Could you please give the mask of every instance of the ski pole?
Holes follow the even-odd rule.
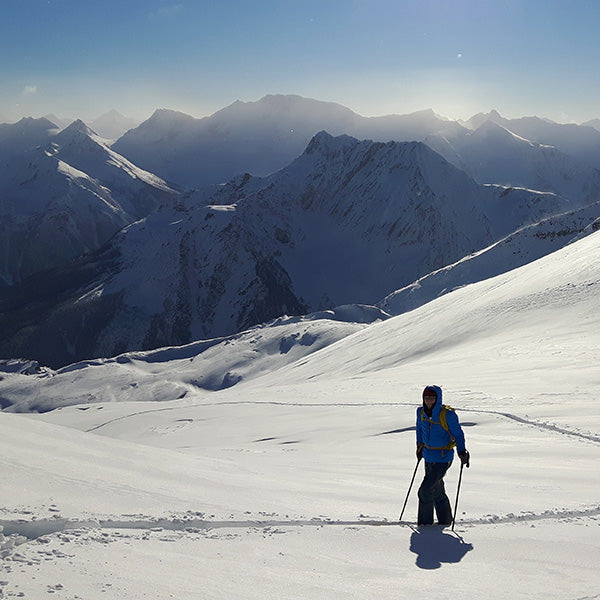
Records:
[[[417,460],[417,463],[414,470],[410,484],[402,510],[400,514],[399,521],[402,521],[402,518],[407,504],[414,481],[421,458],[420,456]]]
[[[459,476],[457,492],[456,497],[454,510],[451,530],[454,531],[457,510],[460,490],[463,470],[464,465],[462,462],[461,465]]]

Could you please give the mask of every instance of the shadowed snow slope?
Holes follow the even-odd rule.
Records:
[[[430,371],[449,384],[476,386],[479,379],[485,378],[487,391],[492,384],[498,393],[517,393],[519,389],[567,393],[578,388],[580,379],[593,372],[599,357],[599,315],[596,307],[600,283],[600,233],[595,233],[550,255],[508,273],[456,290],[416,310],[366,328],[327,320],[288,319],[219,341],[198,343],[179,349],[124,355],[113,360],[82,363],[64,368],[53,377],[7,374],[1,388],[5,405],[16,403],[15,408],[49,409],[55,406],[98,399],[164,400],[193,395],[193,386],[219,390],[244,379],[252,380],[238,385],[243,389],[308,383],[317,387],[326,380],[357,381],[351,385],[361,387],[360,380],[378,378],[424,381]],[[128,374],[118,379],[121,392],[117,393],[108,383],[100,386],[97,378],[102,369],[115,369]],[[315,353],[302,350],[328,331],[337,333],[327,339],[326,347]],[[307,355],[292,362],[288,356],[273,363],[273,355],[285,355],[293,349]],[[74,392],[61,391],[60,380],[78,380]],[[582,383],[597,386],[599,382],[593,378]],[[361,330],[346,338],[355,327]],[[90,377],[93,385],[85,384],[86,377]],[[347,338],[331,345],[331,340]],[[141,382],[151,382],[147,389]],[[469,364],[466,372],[460,365]],[[128,376],[132,387],[126,385]],[[241,342],[248,351],[242,351]]]
[[[392,293],[379,303],[384,309],[392,314],[399,314],[418,307],[454,289],[504,273],[549,254],[579,238],[594,232],[600,228],[600,202],[578,210],[554,216],[518,230],[500,241],[455,263],[433,272],[411,284]]]
[[[272,377],[273,381],[300,382],[335,378],[372,377],[380,371],[382,377],[402,377],[404,372],[419,373],[421,382],[431,371],[454,385],[477,386],[477,381],[484,378],[487,390],[492,383],[498,393],[515,393],[527,389],[567,394],[578,389],[580,383],[598,388],[597,365],[600,358],[600,314],[597,309],[600,290],[600,233],[597,232],[537,261],[494,278],[461,288],[415,310],[358,333],[310,358],[287,367]]]
[[[374,307],[356,305],[346,306],[301,317],[282,317],[268,324],[226,337],[192,343],[188,345],[143,352],[133,352],[120,355],[115,358],[79,362],[55,371],[36,368],[35,361],[3,361],[0,365],[0,401],[3,407],[17,412],[34,411],[44,412],[62,406],[100,402],[149,400],[166,401],[183,397],[203,389],[216,390],[227,388],[297,360],[365,327],[371,322],[388,318],[387,314]]]

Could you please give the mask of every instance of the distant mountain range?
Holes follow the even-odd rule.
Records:
[[[464,170],[480,183],[496,183],[564,194],[571,191],[569,181],[576,179],[580,188],[589,189],[592,196],[599,187],[600,149],[600,132],[590,127],[556,124],[536,117],[507,120],[494,111],[476,116],[464,124],[443,119],[430,110],[404,115],[365,118],[338,104],[306,99],[298,96],[274,96],[254,102],[236,102],[209,117],[198,119],[175,111],[160,110],[138,127],[129,131],[113,145],[113,149],[143,168],[180,185],[195,188],[210,184],[226,182],[235,175],[246,172],[262,177],[283,168],[303,151],[312,137],[322,129],[333,135],[347,134],[359,139],[378,141],[424,141],[455,166]]]
[[[123,135],[129,130],[138,126],[140,121],[123,115],[114,109],[111,110],[92,120],[85,122],[97,135],[110,142],[114,141]],[[45,118],[54,124],[60,129],[64,129],[74,122],[82,119],[64,118],[60,118],[53,114],[46,114]]]
[[[113,109],[89,122],[89,127],[99,135],[108,140],[116,140],[126,133],[127,131],[136,127],[141,123],[138,120],[124,116],[117,111]]]
[[[588,126],[564,126],[535,118],[506,120],[496,113],[475,116],[466,124],[441,119],[431,111],[366,119],[339,105],[292,96],[268,96],[255,103],[238,102],[203,120],[163,109],[110,145],[79,120],[62,131],[47,119],[25,119],[14,125],[0,125],[0,212],[1,242],[0,357],[26,357],[54,367],[78,360],[229,335],[286,314],[297,315],[347,304],[378,304],[392,315],[409,310],[457,286],[507,271],[546,254],[597,228],[600,211],[600,132]]]
[[[600,119],[592,119],[592,120],[582,123],[583,126],[593,127],[595,129],[599,131],[600,131]]]
[[[209,117],[198,119],[174,111],[157,110],[151,118],[127,133],[115,143],[114,149],[136,163],[170,181],[194,188],[210,184],[225,182],[239,173],[249,172],[258,176],[264,176],[284,167],[301,153],[315,134],[323,129],[333,135],[347,134],[360,139],[371,139],[377,141],[421,141],[428,135],[436,133],[449,134],[465,129],[458,123],[441,119],[429,110],[402,116],[397,115],[369,118],[363,117],[338,104],[318,101],[295,96],[269,95],[256,102],[236,102]]]
[[[98,135],[108,141],[114,141],[131,129],[135,128],[140,124],[139,120],[124,116],[115,109],[112,109],[107,112],[92,120],[87,121],[87,125]],[[81,119],[59,117],[54,114],[49,113],[42,118],[51,122],[58,129],[64,129],[75,121]],[[8,119],[0,114],[0,126],[11,124]],[[30,119],[34,121],[38,119]]]

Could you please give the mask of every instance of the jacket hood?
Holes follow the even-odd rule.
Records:
[[[442,405],[442,390],[439,386],[435,385],[429,385],[424,388],[423,393],[427,390],[431,390],[435,391],[437,398],[432,411],[432,417],[438,418],[441,411]]]

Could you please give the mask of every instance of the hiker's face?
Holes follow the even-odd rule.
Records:
[[[436,402],[437,398],[435,395],[427,395],[425,396],[424,397],[424,402],[425,406],[429,409],[432,409]]]

